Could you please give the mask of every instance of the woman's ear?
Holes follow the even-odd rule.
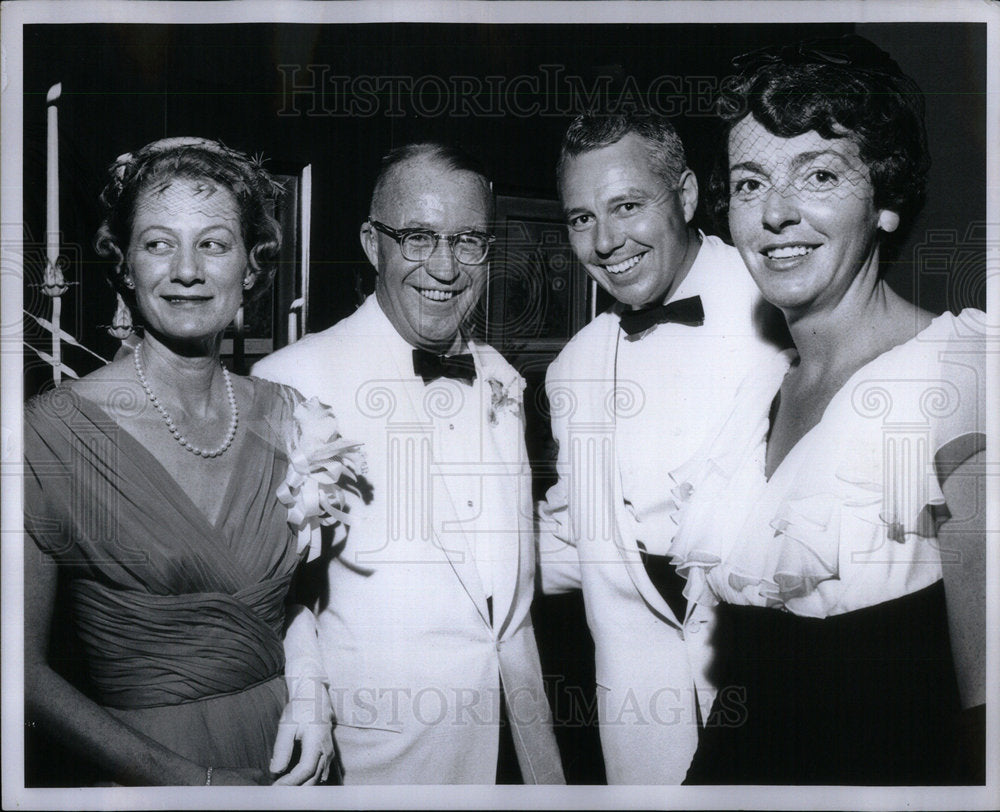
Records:
[[[884,209],[879,212],[878,219],[878,228],[887,233],[892,233],[899,227],[900,221],[899,215],[895,212],[887,209]]]
[[[262,273],[261,267],[258,255],[262,246],[258,243],[248,253],[247,265],[244,271],[242,283],[243,288],[246,292],[252,290],[260,280]]]

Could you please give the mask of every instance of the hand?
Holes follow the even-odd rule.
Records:
[[[261,770],[256,768],[241,768],[237,769],[219,768],[213,768],[211,780],[213,786],[260,785],[270,785],[272,781],[271,777]]]
[[[332,735],[333,713],[328,693],[324,684],[317,679],[303,678],[297,692],[299,698],[294,698],[286,705],[280,721],[270,768],[273,774],[282,776],[273,783],[277,785],[313,785],[327,780],[335,749]],[[300,743],[300,755],[297,763],[289,768],[296,741]]]

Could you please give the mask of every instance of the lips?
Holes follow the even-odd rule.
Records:
[[[614,264],[602,266],[605,271],[613,275],[618,275],[626,272],[638,264],[646,252],[643,252],[621,262]]]
[[[436,302],[447,302],[465,290],[449,290],[420,288],[416,288],[417,292],[423,297],[428,300]]]
[[[212,297],[208,296],[176,295],[164,295],[160,298],[171,304],[197,304],[210,301]]]
[[[809,255],[817,246],[813,244],[793,243],[788,244],[768,246],[761,251],[768,259],[777,260],[797,259]]]

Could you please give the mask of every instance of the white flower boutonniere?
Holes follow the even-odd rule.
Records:
[[[360,443],[343,439],[340,435],[337,421],[331,409],[314,397],[297,405],[286,433],[286,444],[290,464],[285,479],[277,490],[277,499],[288,508],[288,522],[298,532],[298,553],[309,547],[308,561],[319,555],[321,539],[320,526],[340,525],[340,535],[344,535],[343,525],[349,525],[348,498],[353,492],[348,486],[357,484],[357,476],[367,469]]]
[[[493,376],[487,379],[491,389],[491,402],[488,414],[490,424],[494,426],[498,425],[500,415],[509,412],[516,415],[520,414],[525,385],[524,380],[517,374],[505,381]]]

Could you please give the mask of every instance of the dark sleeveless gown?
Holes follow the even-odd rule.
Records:
[[[95,700],[123,722],[192,761],[206,766],[267,769],[280,715],[287,699],[282,638],[285,598],[298,557],[285,509],[274,496],[288,466],[280,431],[290,418],[294,404],[289,389],[253,378],[254,401],[241,420],[246,440],[233,450],[233,467],[219,519],[210,523],[154,457],[104,411],[65,386],[32,400],[25,409],[25,528],[40,550],[57,560],[62,575],[68,576],[73,622],[86,656],[86,674]]]

